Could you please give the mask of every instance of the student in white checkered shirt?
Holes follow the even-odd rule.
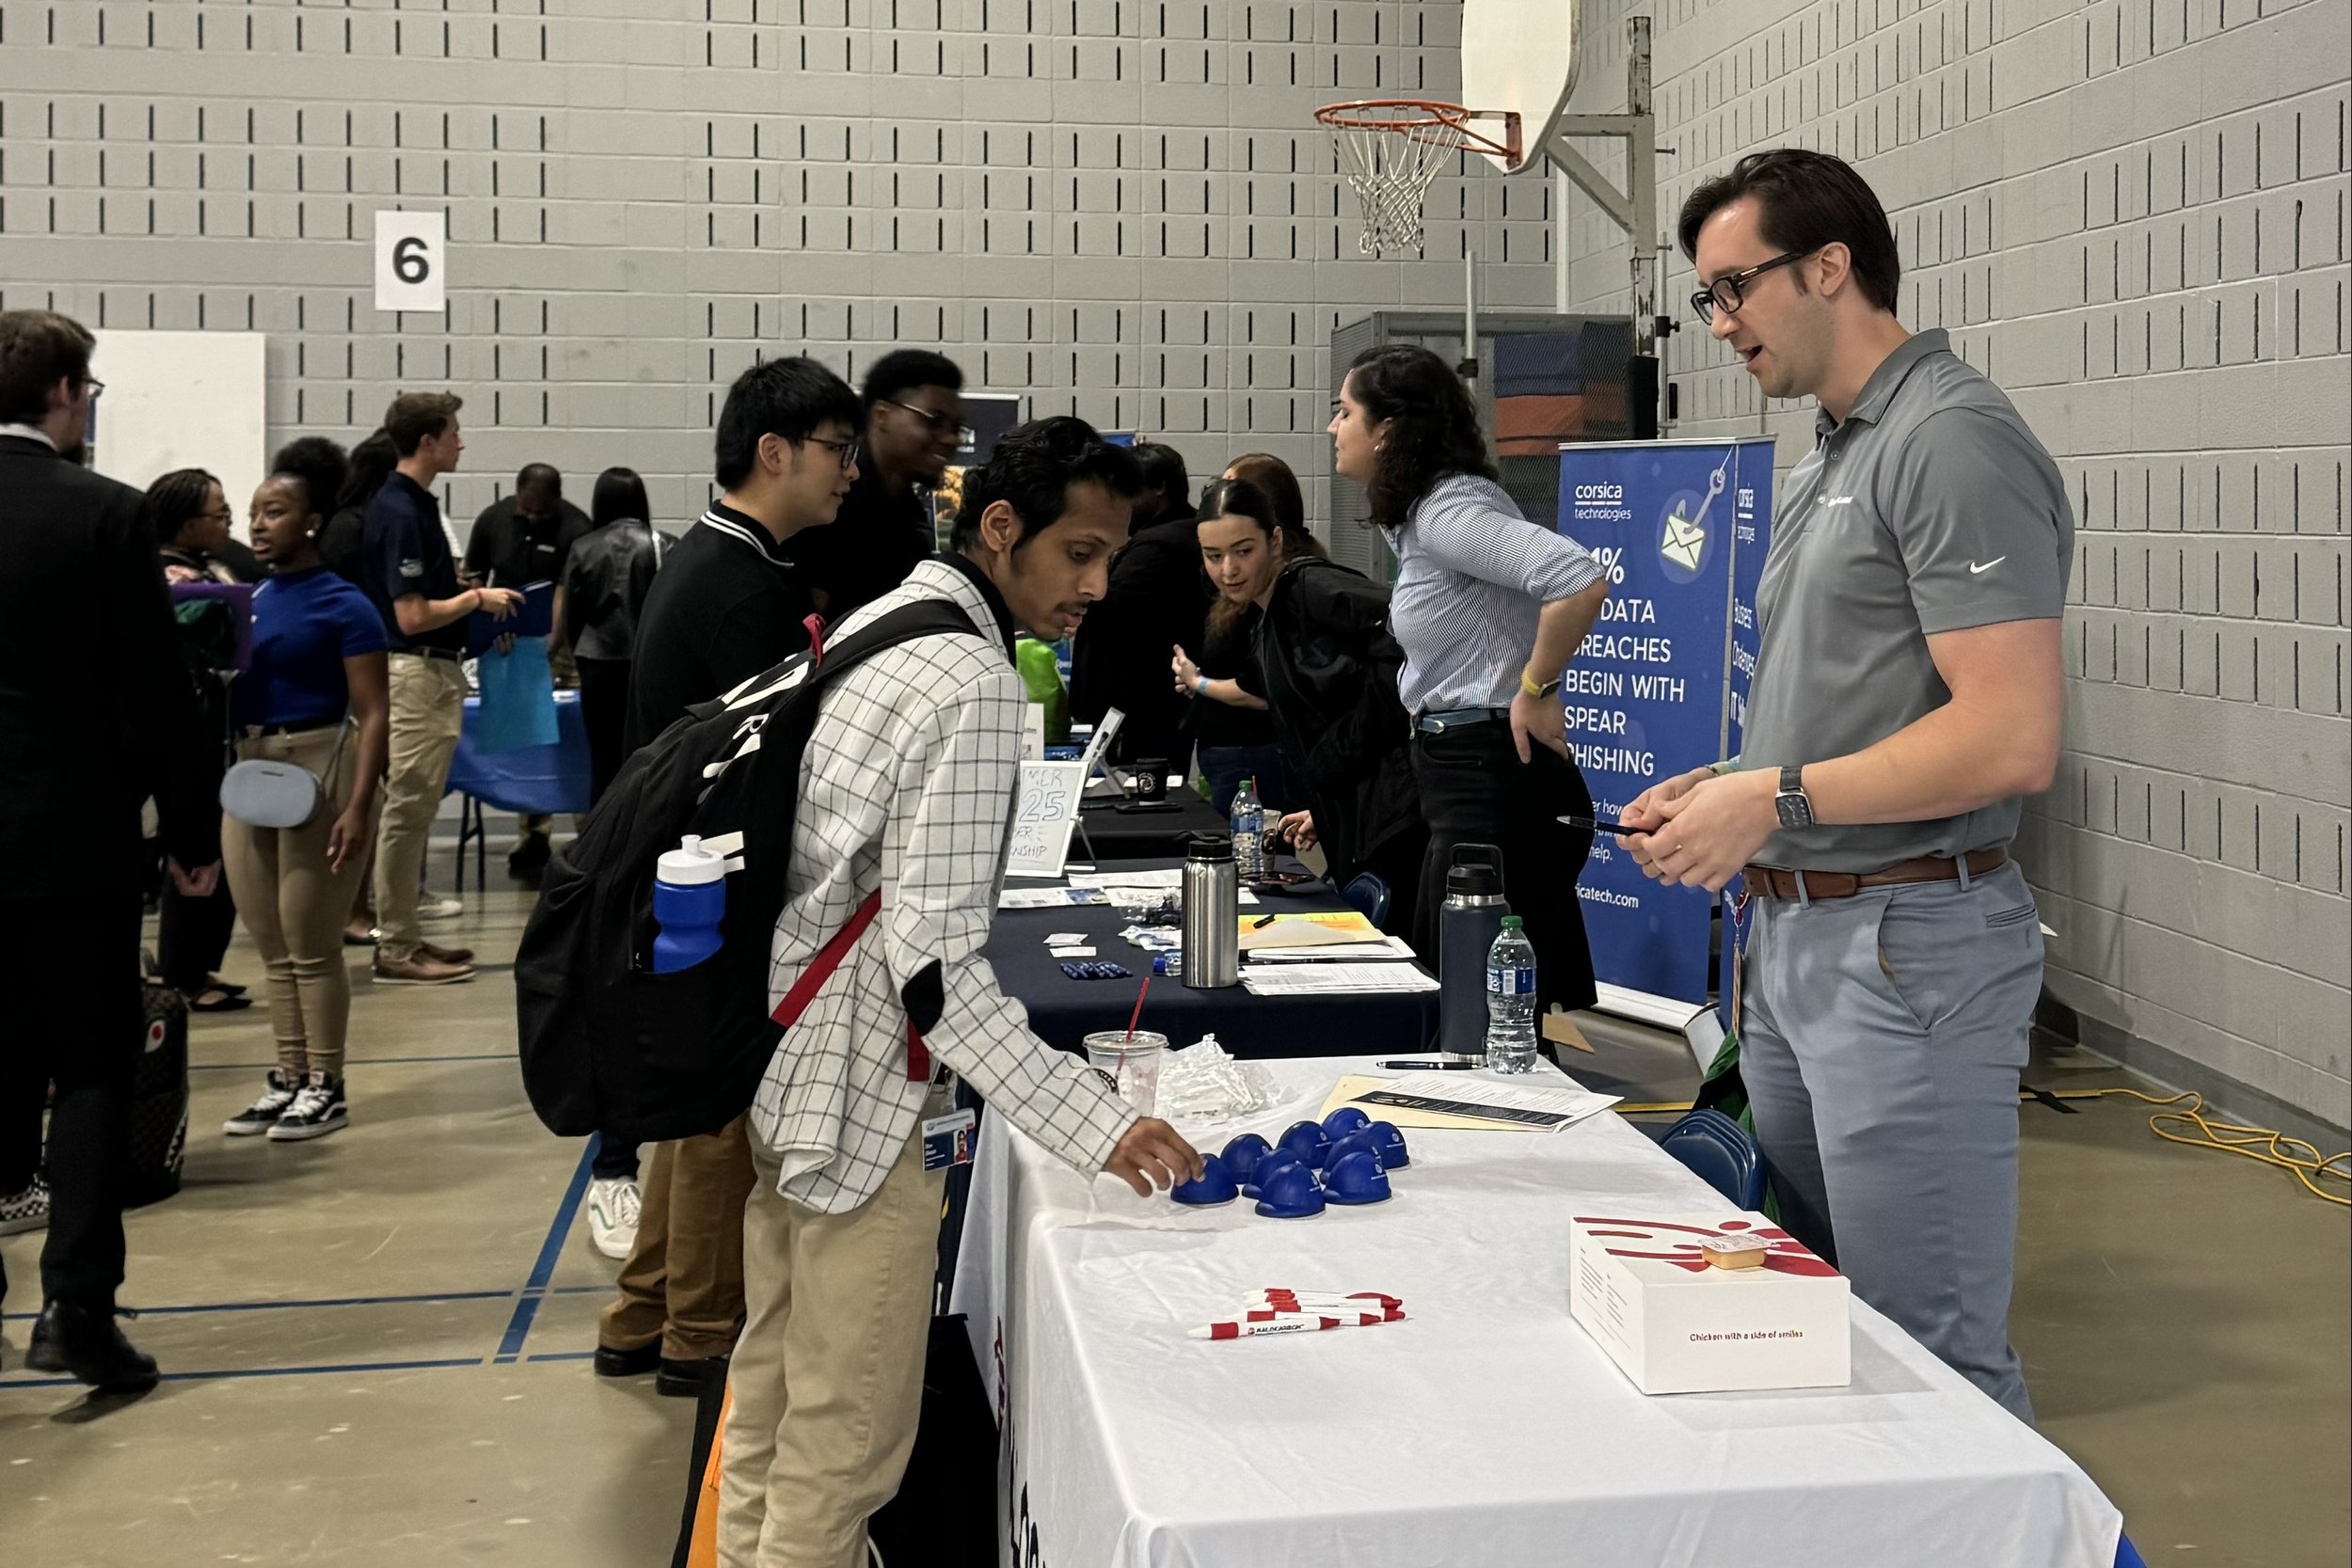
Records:
[[[980,956],[994,912],[1017,773],[1025,692],[1011,652],[1019,629],[1049,641],[1068,636],[1105,589],[1108,558],[1128,534],[1135,461],[1077,419],[1056,417],[1010,432],[965,483],[953,553],[923,562],[902,586],[847,617],[829,642],[910,602],[944,598],[963,610],[979,633],[925,636],[876,655],[827,691],[803,764],[787,899],[775,932],[771,1000],[778,1000],[877,889],[881,911],[780,1043],[750,1114],[756,1179],[744,1218],[746,1320],[731,1366],[732,1406],[724,1433],[718,1560],[728,1568],[787,1564],[863,1568],[866,1518],[897,1492],[913,1443],[919,1407],[945,1173],[923,1171],[920,1122],[946,1108],[946,1071],[909,1081],[909,1023],[938,1064],[974,1085],[996,1112],[1079,1170],[1108,1170],[1143,1196],[1200,1173],[1200,1156],[1162,1120],[1136,1117],[1084,1062],[1044,1045]]]

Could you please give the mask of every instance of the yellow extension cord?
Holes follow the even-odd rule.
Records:
[[[2128,1087],[2081,1090],[2020,1090],[2020,1102],[2041,1098],[2063,1101],[2118,1096],[2135,1099],[2160,1109],[2148,1119],[2151,1132],[2167,1142],[2233,1153],[2292,1172],[2306,1189],[2326,1202],[2352,1208],[2352,1197],[2326,1190],[2319,1182],[2328,1180],[2352,1184],[2352,1150],[2323,1157],[2314,1146],[2274,1131],[2208,1120],[2201,1094],[2192,1090],[2163,1099]],[[1621,1115],[1688,1113],[1692,1107],[1689,1101],[1620,1104],[1614,1108]],[[2195,1136],[2167,1130],[2168,1126],[2194,1128]]]

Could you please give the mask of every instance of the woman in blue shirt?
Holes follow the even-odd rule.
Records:
[[[1491,843],[1502,851],[1506,896],[1537,952],[1539,1006],[1590,1007],[1597,996],[1576,889],[1593,836],[1556,818],[1592,813],[1591,794],[1566,750],[1561,675],[1597,618],[1607,594],[1603,567],[1579,545],[1525,518],[1498,482],[1470,396],[1445,361],[1422,347],[1388,343],[1360,354],[1344,380],[1331,423],[1335,472],[1366,487],[1372,517],[1399,561],[1390,626],[1406,657],[1398,691],[1413,728],[1412,766],[1429,832],[1412,939],[1422,955],[1435,957],[1447,867],[1458,844]]]
[[[263,958],[278,1063],[258,1100],[223,1124],[226,1133],[295,1140],[320,1136],[345,1125],[344,1043],[351,997],[342,933],[373,834],[377,787],[387,762],[389,708],[386,638],[381,618],[364,594],[323,563],[316,543],[342,483],[342,462],[314,451],[279,454],[281,466],[255,491],[250,517],[253,550],[272,575],[255,594],[252,661],[233,690],[238,758],[291,762],[323,781],[323,801],[308,822],[291,830],[254,827],[229,817],[223,824],[224,863],[241,916]]]

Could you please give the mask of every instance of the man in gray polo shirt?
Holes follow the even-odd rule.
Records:
[[[2048,787],[2057,762],[2062,704],[2059,629],[2072,554],[2072,514],[2056,467],[1997,387],[1951,353],[1942,330],[1910,335],[1893,315],[1900,264],[1883,208],[1851,166],[1820,152],[1784,150],[1751,156],[1695,190],[1682,210],[1679,235],[1703,288],[1692,304],[1772,398],[1818,398],[1817,445],[1783,483],[1757,606],[1762,636],[1740,758],[1657,785],[1627,809],[1625,848],[1657,879],[1717,890],[1743,873],[1753,910],[1740,1025],[1742,1072],[1788,1227],[1845,1272],[1859,1293],[2022,1419],[2032,1419],[2020,1364],[2006,1337],[2017,1211],[2017,1089],[2043,956],[2031,891],[2007,852],[2025,797]]]

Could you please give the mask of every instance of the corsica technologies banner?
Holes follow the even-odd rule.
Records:
[[[1563,446],[1559,529],[1604,562],[1611,589],[1600,618],[1564,677],[1562,692],[1569,745],[1603,818],[1611,818],[1654,784],[1736,753],[1757,643],[1754,601],[1769,539],[1773,447],[1770,438],[1729,442],[1669,441]],[[1597,837],[1579,886],[1597,978],[1606,984],[1701,1006],[1709,999],[1711,896],[1701,889],[1666,888],[1651,880],[1604,834]]]

